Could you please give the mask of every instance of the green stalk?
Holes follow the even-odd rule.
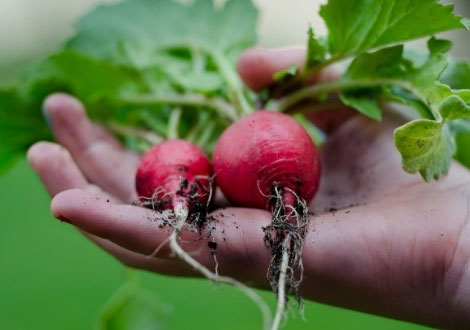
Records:
[[[315,98],[322,94],[339,92],[352,89],[383,86],[397,86],[409,91],[419,98],[423,103],[428,104],[426,97],[418,90],[406,81],[395,79],[363,79],[361,80],[342,80],[319,84],[303,88],[287,96],[281,103],[279,108],[281,112],[290,112],[291,108],[302,101]]]
[[[195,142],[197,138],[201,131],[203,131],[206,126],[209,119],[207,112],[200,112],[198,115],[198,119],[197,121],[192,127],[188,133],[185,137],[185,140],[187,140],[191,142]]]
[[[182,109],[180,108],[175,108],[171,113],[168,125],[168,129],[167,138],[170,139],[178,139],[179,137],[178,128],[179,126],[182,113]]]
[[[160,136],[153,132],[130,126],[117,124],[118,123],[109,123],[107,126],[111,131],[119,135],[124,136],[131,136],[145,141],[152,145],[162,142],[164,139]]]
[[[219,116],[232,122],[238,120],[238,115],[232,105],[219,98],[209,98],[199,94],[176,94],[172,95],[154,94],[147,94],[143,95],[126,96],[113,99],[118,103],[122,105],[145,106],[156,106],[160,105],[181,106],[203,107],[215,111]]]
[[[220,72],[226,82],[228,86],[231,91],[231,96],[232,100],[238,107],[240,111],[240,115],[245,115],[251,113],[253,109],[246,97],[244,93],[244,89],[243,84],[239,77],[237,73],[234,69],[232,65],[224,54],[217,50],[209,50],[209,52]]]
[[[338,54],[308,69],[301,71],[299,77],[300,80],[305,82],[305,80],[309,79],[314,76],[327,67],[335,63],[345,59],[353,55],[342,55]]]
[[[206,145],[209,142],[210,138],[214,131],[215,127],[215,123],[212,121],[208,123],[203,131],[202,135],[199,137],[195,143],[197,145],[202,147]]]

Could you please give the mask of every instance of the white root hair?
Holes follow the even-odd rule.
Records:
[[[273,187],[270,199],[273,217],[272,223],[264,229],[265,233],[265,242],[269,244],[271,248],[271,260],[267,275],[269,281],[273,290],[277,295],[277,306],[275,315],[271,330],[278,330],[288,305],[287,295],[290,293],[294,294],[299,305],[299,310],[303,318],[303,305],[301,296],[298,288],[303,278],[303,274],[302,251],[305,237],[308,226],[308,210],[306,202],[297,195],[292,189],[280,187],[277,183]],[[295,205],[286,205],[284,201],[284,197],[287,192],[295,198]],[[301,274],[296,278],[295,269]]]

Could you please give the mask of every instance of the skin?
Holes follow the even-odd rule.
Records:
[[[329,122],[331,135],[321,151],[323,173],[319,191],[310,208],[316,215],[312,217],[303,255],[305,271],[301,290],[305,298],[370,313],[447,329],[470,329],[470,172],[455,162],[448,176],[437,182],[425,184],[420,177],[407,174],[401,168],[399,156],[393,145],[393,129],[402,123],[400,119],[388,114],[380,124],[359,116],[345,116],[343,109],[319,117],[320,123]],[[158,228],[159,216],[149,210],[129,205],[137,197],[134,190],[134,176],[139,160],[136,155],[121,148],[118,143],[102,130],[89,122],[80,103],[67,95],[53,95],[46,100],[45,109],[51,120],[58,144],[40,142],[33,146],[28,153],[29,162],[53,197],[51,209],[56,217],[75,226],[99,246],[128,266],[176,276],[194,276],[193,272],[173,258],[168,247],[163,248],[155,259],[146,257],[170,234],[169,228]],[[219,273],[235,277],[257,287],[268,287],[265,275],[270,255],[262,240],[262,227],[270,222],[269,212],[254,209],[226,208],[212,212],[219,223],[212,234],[218,244]],[[254,49],[244,54],[238,64],[240,75],[248,86],[257,89],[270,84],[272,74],[302,59],[302,50],[267,51]],[[197,234],[189,230],[182,233],[182,246],[204,265],[213,268],[213,260],[205,241],[190,242]],[[331,72],[325,72],[322,77],[314,77],[312,81],[331,79]]]

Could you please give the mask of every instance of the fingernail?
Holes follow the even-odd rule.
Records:
[[[42,112],[47,125],[48,125],[48,127],[52,129],[52,121],[48,112],[47,103],[45,102],[43,102],[42,107]]]

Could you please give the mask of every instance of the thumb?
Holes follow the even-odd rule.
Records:
[[[245,84],[254,91],[258,91],[274,84],[273,75],[278,72],[286,69],[295,63],[301,69],[303,66],[305,55],[305,49],[300,47],[296,48],[275,49],[271,50],[259,48],[250,49],[242,53],[238,61],[238,71],[240,76]]]
[[[258,48],[249,49],[242,54],[238,61],[238,73],[245,84],[252,90],[257,91],[273,86],[275,83],[273,77],[276,73],[288,68],[293,64],[297,66],[300,71],[303,68],[305,59],[305,49],[301,47],[293,48],[275,49],[271,50]],[[337,108],[324,110],[308,114],[308,117],[315,125],[328,134],[332,132],[346,121],[355,113],[352,109],[345,107],[339,107]],[[328,67],[308,80],[308,84],[312,84],[337,80],[340,76],[340,71],[335,67]]]

